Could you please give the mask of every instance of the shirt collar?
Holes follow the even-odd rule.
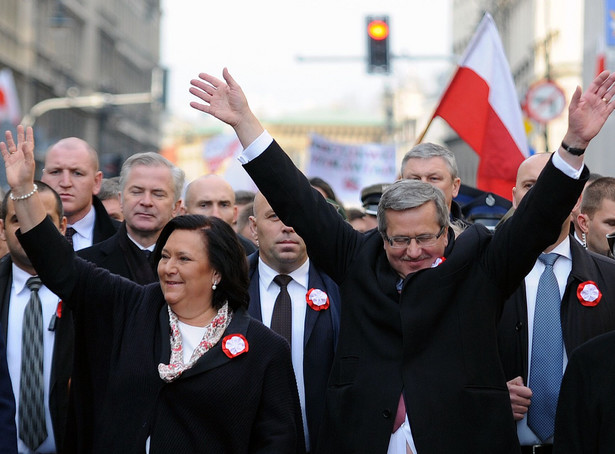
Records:
[[[288,274],[291,278],[307,290],[309,281],[309,257],[300,267]],[[276,271],[263,262],[259,256],[259,277],[266,285],[268,289],[273,283],[273,279],[280,273]]]
[[[570,237],[568,234],[563,241],[559,244],[552,250],[550,252],[559,254],[562,257],[564,257],[568,259],[568,260],[572,260],[570,244]]]
[[[95,220],[96,215],[93,204],[89,211],[82,219],[78,220],[75,224],[69,225],[66,227],[72,227],[81,236],[87,239],[91,239],[93,236],[93,231]]]
[[[21,293],[26,287],[27,280],[34,276],[20,268],[14,263],[12,263],[12,276],[14,289],[17,294]]]
[[[156,243],[153,244],[148,247],[144,247],[141,245],[134,239],[131,236],[127,231],[126,233],[128,238],[141,250],[147,250],[153,253]]]

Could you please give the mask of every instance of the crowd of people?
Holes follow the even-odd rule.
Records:
[[[79,138],[66,138],[47,149],[41,180],[35,180],[34,133],[18,125],[16,137],[8,130],[0,146],[9,186],[0,210],[0,243],[7,246],[0,267],[0,452],[51,452],[388,453],[597,453],[615,450],[615,412],[612,370],[615,364],[615,261],[606,235],[615,231],[615,178],[591,174],[583,162],[584,151],[614,109],[615,73],[602,72],[584,92],[577,88],[569,106],[569,127],[557,152],[532,156],[520,165],[512,195],[512,208],[495,229],[467,221],[456,199],[461,186],[454,154],[444,146],[424,142],[408,151],[400,164],[400,180],[368,186],[361,193],[362,208],[344,207],[325,180],[305,177],[252,113],[242,89],[225,68],[222,80],[205,73],[191,81],[192,107],[232,126],[244,148],[239,160],[258,187],[258,193],[237,192],[219,175],[204,175],[186,185],[183,171],[157,153],[137,153],[126,160],[117,179],[103,179],[95,149]]]

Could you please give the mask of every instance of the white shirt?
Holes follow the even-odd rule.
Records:
[[[306,445],[306,450],[310,451],[308,431],[305,407],[305,392],[303,362],[303,354],[306,308],[307,308],[306,295],[308,290],[309,274],[309,258],[301,266],[288,275],[292,278],[287,287],[291,299],[292,311],[291,352],[293,368],[295,373],[301,407]],[[273,280],[279,273],[268,266],[259,258],[258,268],[259,274],[259,286],[262,322],[270,328],[276,298],[281,288]]]
[[[202,327],[198,326],[189,325],[178,320],[178,326],[182,339],[182,359],[184,364],[188,364],[195,350],[202,340],[206,330],[207,326]]]
[[[534,315],[536,303],[537,288],[540,277],[546,266],[538,259],[533,268],[525,279],[528,323],[528,365],[531,365]],[[568,235],[563,242],[554,248],[551,252],[561,255],[554,263],[553,270],[559,285],[560,299],[563,295],[565,290],[568,277],[572,269],[572,259],[570,245],[570,238]],[[527,414],[523,419],[517,422],[517,429],[519,440],[521,445],[527,445],[542,444],[540,440],[527,425]],[[562,373],[564,373],[568,360],[565,348],[562,341],[563,354]],[[531,382],[531,366],[528,369],[528,381],[525,385]],[[553,443],[552,437],[547,443]]]
[[[72,237],[73,245],[73,249],[76,251],[89,247],[93,245],[93,231],[95,222],[96,214],[93,206],[91,206],[90,211],[81,219],[74,224],[66,226],[74,228],[76,232]]]
[[[155,243],[147,247],[144,247],[141,245],[127,233],[127,237],[141,250],[144,251],[146,250],[150,252],[153,252],[155,248]]]
[[[274,139],[266,130],[249,145],[243,151],[238,158],[241,164],[245,164],[261,155]],[[552,162],[555,167],[571,178],[579,179],[583,169],[576,169],[571,166],[557,153],[554,153]],[[397,437],[402,438],[401,433],[396,436],[395,433],[391,438],[388,454],[405,454],[405,446],[400,443],[395,443]],[[415,454],[417,454],[413,440],[410,426],[407,416],[405,423],[396,433],[400,432],[403,428],[403,436],[412,448]],[[525,422],[526,429],[527,427],[526,417],[521,422]],[[569,247],[569,243],[565,243],[568,245],[568,257],[570,256]],[[533,308],[532,313],[531,322],[533,327]],[[534,305],[535,303],[535,291],[534,293]],[[529,307],[528,305],[528,319],[529,317]],[[530,326],[528,326],[529,331],[531,332]],[[529,444],[522,442],[520,444]],[[561,260],[561,257],[556,263]],[[560,281],[558,276],[558,283]]]
[[[7,357],[12,386],[16,402],[16,423],[19,436],[19,407],[21,363],[22,329],[25,308],[29,301],[30,291],[26,285],[27,280],[32,276],[12,263],[12,283],[8,316],[7,339]],[[55,336],[55,331],[49,331],[48,327],[57,308],[60,299],[46,287],[42,285],[38,292],[41,301],[43,322],[43,345],[44,403],[46,423],[48,438],[42,443],[37,452],[47,453],[56,452],[55,441],[49,407],[49,389]],[[29,449],[18,437],[18,453],[31,453]]]

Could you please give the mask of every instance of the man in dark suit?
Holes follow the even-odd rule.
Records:
[[[569,235],[571,216],[562,225],[558,239],[545,250],[545,254],[551,253],[558,254],[553,269],[558,284],[561,303],[559,327],[566,353],[559,364],[560,379],[567,362],[567,357],[575,348],[594,336],[615,329],[615,261],[587,251]],[[532,340],[544,341],[538,330],[534,315],[538,304],[537,292],[540,278],[546,267],[541,260],[537,260],[522,284],[506,303],[498,328],[498,343],[503,366],[509,385],[514,416],[517,421],[517,431],[523,452],[537,452],[551,449],[556,401],[552,401],[549,419],[550,431],[543,440],[534,430],[532,422],[528,421],[527,412],[531,407],[533,368],[532,355],[534,351]],[[517,207],[549,161],[550,154],[545,153],[530,157],[521,164],[518,171],[516,185],[513,189],[513,206]],[[585,301],[578,295],[589,281],[602,293],[601,301]]]
[[[119,222],[111,219],[101,202],[95,195],[99,193],[103,173],[99,169],[98,153],[86,142],[76,137],[69,137],[61,140],[50,147],[46,154],[43,172],[41,180],[49,185],[60,195],[68,222],[67,235],[75,250],[79,250],[88,247],[112,236],[118,230]]]
[[[73,334],[72,319],[69,313],[62,313],[62,302],[43,285],[38,291],[42,312],[43,346],[47,353],[43,358],[43,372],[45,393],[48,397],[48,401],[44,403],[46,436],[39,446],[27,446],[19,433],[19,452],[29,452],[38,448],[37,452],[54,452],[62,450],[67,416],[69,383],[72,369],[73,351]],[[4,198],[0,222],[0,239],[6,241],[9,249],[9,254],[0,261],[0,324],[3,328],[2,337],[6,340],[8,363],[19,415],[22,365],[22,328],[25,306],[28,302],[30,292],[26,285],[28,279],[37,274],[15,236],[19,223],[15,215],[15,204],[20,202],[12,200],[10,191]],[[66,227],[66,220],[62,212],[62,204],[58,195],[48,186],[41,182],[37,182],[39,192],[48,214],[63,234]],[[21,423],[18,415],[16,424],[19,430]]]
[[[276,303],[281,287],[275,281],[277,275],[290,276],[290,280],[286,287],[292,302],[288,316],[291,327],[291,347],[293,366],[296,375],[302,411],[307,451],[316,446],[316,441],[324,411],[326,387],[332,363],[339,330],[340,298],[338,286],[330,278],[311,263],[307,255],[305,244],[292,228],[282,223],[262,194],[257,193],[254,203],[254,214],[250,219],[252,232],[259,245],[259,251],[249,256],[250,295],[249,314],[284,336],[283,330],[277,330],[273,321],[275,310],[280,310]]]
[[[238,208],[235,202],[235,192],[229,183],[223,178],[214,174],[208,174],[200,177],[193,181],[187,186],[182,210],[184,214],[198,214],[206,216],[213,216],[223,220],[228,224],[233,227],[237,220],[238,214]],[[257,249],[251,241],[239,234],[238,239],[246,251],[246,255],[249,255]]]
[[[125,220],[113,236],[89,248],[79,251],[80,256],[114,273],[123,276],[140,284],[147,284],[159,280],[150,262],[149,257],[154,248],[160,232],[167,222],[179,212],[181,202],[180,199],[184,181],[184,172],[162,156],[153,152],[134,154],[124,162],[120,176],[120,185],[122,212]]]
[[[615,452],[615,334],[613,331],[592,339],[575,350],[572,354],[562,381],[556,417],[553,454],[595,454]]]
[[[0,449],[0,454],[17,454],[17,440],[15,418],[15,402],[8,368],[4,336],[0,336],[0,439],[2,442]],[[0,333],[5,331],[0,323]]]
[[[569,129],[559,150],[513,216],[493,235],[483,226],[473,225],[456,239],[449,227],[449,212],[442,192],[427,183],[409,180],[396,181],[383,195],[378,210],[379,229],[364,235],[354,230],[320,197],[251,112],[241,88],[224,69],[223,81],[202,72],[189,91],[204,102],[194,102],[190,105],[233,126],[244,149],[240,161],[285,224],[292,225],[305,241],[310,258],[338,283],[342,297],[342,315],[339,340],[327,392],[326,411],[316,452],[416,452],[519,452],[508,393],[497,350],[496,326],[505,298],[515,290],[540,253],[555,240],[580,193],[588,173],[581,156],[589,141],[595,136],[615,107],[610,102],[615,74],[601,73],[584,94],[576,90],[569,109]]]

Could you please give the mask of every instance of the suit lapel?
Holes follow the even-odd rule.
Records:
[[[223,335],[221,340],[198,360],[194,366],[183,373],[182,377],[186,378],[209,371],[233,360],[226,355],[222,349],[222,339],[231,334],[240,334],[247,338],[247,332],[250,321],[250,317],[242,308],[233,314],[233,318]]]
[[[306,306],[306,311],[304,332],[304,347],[307,346],[310,337],[317,321],[320,316],[326,317],[326,313],[331,309],[320,311],[313,310],[305,301]],[[308,286],[308,290],[315,288],[322,290],[328,294],[328,291],[324,283],[316,269],[314,267],[312,262],[310,260]]]
[[[2,334],[6,346],[8,327],[8,312],[10,300],[10,294],[12,282],[12,263],[10,256],[6,255],[0,262],[0,320],[2,327]]]
[[[248,290],[250,299],[249,302],[248,311],[249,315],[262,322],[262,314],[261,307],[260,290],[258,266],[258,251],[248,257],[249,265],[249,279],[250,281]]]
[[[518,320],[522,321],[521,332],[519,339],[521,345],[521,349],[522,354],[520,359],[522,367],[524,381],[527,385],[527,381],[529,370],[528,360],[529,356],[529,326],[527,304],[527,295],[526,291],[525,280],[523,280],[518,291],[513,294],[514,302],[517,312]]]
[[[589,256],[589,252],[582,247],[574,237],[570,236],[570,244],[572,264],[572,268],[567,281],[566,294],[568,290],[568,287],[573,281],[582,282],[589,280],[593,280],[591,274],[595,271],[595,267]]]

